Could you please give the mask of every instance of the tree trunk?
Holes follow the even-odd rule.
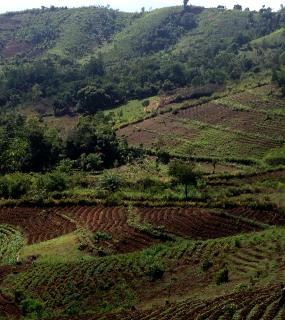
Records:
[[[188,186],[189,185],[185,184],[185,196],[186,202],[188,199]]]

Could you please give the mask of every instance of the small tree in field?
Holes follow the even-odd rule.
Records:
[[[172,161],[169,166],[169,174],[179,183],[183,184],[185,187],[185,195],[186,201],[188,198],[188,186],[191,185],[197,185],[198,177],[199,179],[199,175],[198,173],[194,171],[194,164],[189,162],[188,163],[180,161]]]

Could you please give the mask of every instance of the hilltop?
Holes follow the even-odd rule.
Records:
[[[96,7],[73,9],[51,7],[17,13],[9,13],[0,16],[1,40],[0,38],[1,72],[0,105],[7,110],[21,104],[31,106],[42,114],[54,114],[58,116],[77,112],[85,114],[92,114],[98,110],[114,107],[132,99],[143,99],[162,92],[185,86],[197,86],[212,83],[222,85],[240,80],[249,75],[272,69],[278,65],[278,59],[284,45],[284,27],[285,16],[284,9],[273,13],[270,8],[263,8],[258,12],[243,10],[208,9],[200,7],[187,6],[158,9],[150,12],[133,13],[125,13],[102,7]]]

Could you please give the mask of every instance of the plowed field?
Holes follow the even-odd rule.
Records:
[[[17,228],[22,231],[25,235],[29,244],[36,243],[52,239],[64,234],[74,231],[76,228],[74,224],[49,210],[43,210],[36,208],[32,208],[18,207],[16,208],[0,208],[0,224],[6,224],[11,225]]]

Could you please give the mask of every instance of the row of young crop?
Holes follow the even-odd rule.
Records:
[[[107,304],[112,310],[116,310],[119,306],[117,297],[121,296],[121,303],[125,305],[131,305],[141,298],[136,292],[137,287],[153,285],[152,287],[169,284],[170,274],[175,274],[181,270],[192,270],[197,275],[197,279],[206,286],[214,284],[221,268],[226,269],[228,273],[228,281],[239,284],[242,280],[254,286],[265,279],[272,278],[270,274],[276,274],[275,282],[281,277],[282,269],[282,260],[278,258],[284,254],[285,239],[282,229],[273,229],[246,236],[244,235],[214,240],[200,241],[183,240],[162,245],[157,245],[143,251],[129,254],[90,259],[88,260],[69,263],[49,262],[51,263],[37,262],[28,270],[22,273],[8,277],[5,281],[5,286],[19,290],[41,299],[47,302],[47,308],[57,310],[70,308],[76,305],[92,311],[104,311]],[[261,270],[263,265],[268,266],[268,269]],[[195,286],[195,278],[191,284]],[[241,267],[245,267],[242,271]]]
[[[21,233],[10,226],[6,225],[0,225],[0,265],[6,265],[15,263],[17,261],[17,257],[20,250],[23,246],[25,242],[23,237]]]

